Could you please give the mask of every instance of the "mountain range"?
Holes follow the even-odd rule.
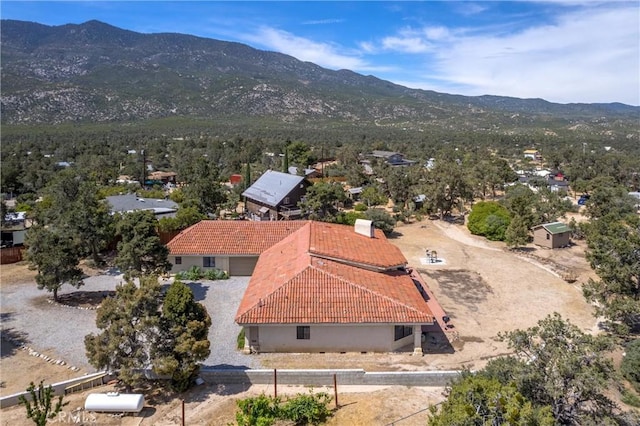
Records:
[[[58,26],[48,26],[32,22],[1,20],[1,109],[3,125],[20,125],[78,123],[118,123],[172,117],[224,120],[238,122],[255,121],[320,126],[384,127],[425,132],[431,128],[505,133],[532,130],[550,132],[586,132],[600,134],[605,137],[638,138],[640,107],[619,104],[557,104],[538,99],[523,99],[495,96],[461,96],[407,88],[372,76],[366,76],[347,70],[334,71],[279,53],[258,50],[243,44],[172,33],[143,34],[121,29],[98,21]]]

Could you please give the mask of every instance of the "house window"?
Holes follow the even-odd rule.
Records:
[[[290,204],[290,199],[289,197],[285,197],[284,200],[284,204]]]
[[[396,341],[413,334],[413,327],[411,326],[404,326],[400,325],[402,326],[395,326],[394,335],[394,340]]]
[[[203,257],[203,267],[207,268],[211,267],[215,267],[215,258],[213,257]]]
[[[550,238],[550,234],[546,234],[546,239],[549,240]]]
[[[297,339],[300,340],[309,340],[310,338],[310,326],[297,326]]]
[[[181,265],[182,263],[182,257],[180,256],[176,256],[175,259],[175,264],[177,265]]]

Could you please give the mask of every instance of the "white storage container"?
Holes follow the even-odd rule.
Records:
[[[121,394],[117,392],[111,392],[107,393],[103,393],[89,394],[86,400],[84,408],[86,411],[105,412],[120,412],[139,413],[144,408],[144,398],[143,394]]]

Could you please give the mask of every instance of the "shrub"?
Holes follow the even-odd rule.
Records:
[[[336,218],[336,222],[342,224],[353,226],[357,219],[364,219],[365,215],[360,212],[352,211],[354,212],[339,212]]]
[[[237,401],[239,411],[236,412],[236,421],[239,426],[268,426],[274,424],[280,413],[279,405],[281,400],[262,394],[256,397],[251,397]]]
[[[217,280],[228,279],[229,277],[227,273],[226,272],[219,269],[209,269],[204,272],[204,278],[208,280]]]
[[[239,333],[237,337],[237,349],[241,350],[244,349],[245,341],[245,333],[244,326]]]
[[[176,273],[176,279],[183,280],[198,281],[202,279],[213,280],[217,280],[228,279],[229,277],[227,272],[216,268],[208,269],[204,271],[200,267],[193,265],[189,270],[185,271],[181,271]]]
[[[374,226],[375,227],[382,230],[387,235],[393,232],[394,227],[397,221],[392,217],[385,211],[380,209],[369,209],[365,214],[366,218],[372,221]]]
[[[327,393],[321,392],[314,395],[311,390],[309,394],[297,394],[295,397],[287,399],[284,403],[281,399],[272,397],[262,394],[257,397],[250,397],[236,402],[239,409],[236,413],[236,420],[238,425],[243,426],[267,426],[272,425],[278,420],[290,420],[296,425],[306,425],[310,424],[317,425],[324,421],[331,415],[331,411],[328,406],[332,399]]]
[[[511,221],[509,211],[504,207],[496,202],[480,202],[475,204],[469,216],[467,226],[472,234],[484,236],[490,240],[501,241],[505,240],[505,232]]]
[[[360,203],[359,203],[354,206],[354,210],[358,212],[363,212],[368,210],[368,209],[367,205]]]
[[[316,425],[325,421],[331,414],[328,405],[332,399],[327,393],[321,392],[314,395],[311,390],[309,394],[299,394],[295,397],[289,400],[281,407],[282,417],[292,421],[297,425],[304,425],[311,424]]]
[[[196,281],[201,279],[203,277],[203,273],[201,269],[197,266],[193,265],[190,269],[186,271],[186,275],[188,280]]]

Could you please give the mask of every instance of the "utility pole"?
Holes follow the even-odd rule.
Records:
[[[141,188],[143,189],[145,188],[146,174],[146,159],[145,150],[143,149],[141,150],[142,160],[142,175],[140,183],[141,183]]]

